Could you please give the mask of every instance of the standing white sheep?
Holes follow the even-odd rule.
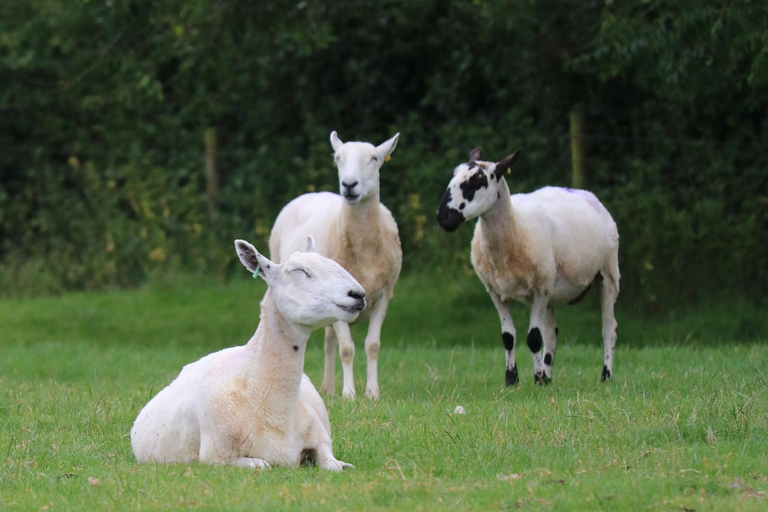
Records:
[[[504,175],[518,159],[520,149],[497,163],[482,161],[482,147],[471,151],[469,162],[457,166],[439,207],[437,217],[438,223],[448,232],[455,231],[463,221],[479,217],[472,243],[471,259],[476,272],[488,291],[501,319],[502,338],[506,353],[506,385],[515,385],[518,381],[515,353],[516,333],[508,303],[513,300],[531,304],[531,315],[527,343],[534,356],[535,383],[547,383],[551,381],[556,349],[557,327],[553,306],[578,303],[598,276],[602,278],[602,333],[604,345],[604,363],[601,380],[612,379],[617,324],[614,315],[614,306],[619,290],[618,243],[619,237],[616,225],[608,211],[591,192],[566,188],[546,187],[531,193],[510,195]]]
[[[365,307],[364,289],[338,264],[314,252],[314,243],[310,236],[306,252],[294,254],[282,264],[273,263],[246,241],[236,240],[235,245],[240,260],[249,271],[264,278],[269,287],[261,303],[261,320],[255,333],[247,345],[220,350],[186,366],[175,380],[155,396],[140,412],[131,431],[131,437],[134,453],[139,462],[179,463],[197,461],[205,463],[260,468],[275,465],[294,467],[303,462],[315,463],[324,469],[338,471],[352,466],[336,459],[333,455],[329,417],[322,399],[303,371],[306,346],[311,332],[318,327],[341,321],[354,321]]]
[[[341,195],[328,192],[303,194],[285,206],[277,218],[270,237],[271,257],[280,263],[300,246],[304,237],[309,234],[315,238],[319,252],[339,263],[363,285],[369,302],[368,314],[369,324],[365,345],[367,360],[367,382],[365,394],[370,398],[378,398],[380,394],[378,380],[377,364],[380,347],[381,328],[401,269],[402,253],[397,226],[391,213],[380,201],[379,169],[396,147],[399,133],[377,147],[365,142],[342,142],[334,130],[330,137],[338,170]],[[354,398],[353,362],[355,349],[348,324],[337,322],[325,331],[325,371],[321,389],[328,394],[335,393],[335,375],[336,349],[338,344],[343,370],[343,397]]]

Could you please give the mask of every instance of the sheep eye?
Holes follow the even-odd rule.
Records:
[[[299,272],[303,274],[306,278],[311,278],[311,276],[306,270],[299,268],[298,268],[293,271],[295,272]]]
[[[379,160],[377,156],[372,156],[371,159],[371,161],[378,162],[378,160]]]

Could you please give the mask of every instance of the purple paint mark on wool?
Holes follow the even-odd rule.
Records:
[[[565,188],[570,193],[576,194],[584,199],[597,211],[601,211],[602,205],[595,195],[591,192],[584,190],[579,189]]]

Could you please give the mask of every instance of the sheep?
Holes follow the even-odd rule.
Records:
[[[282,261],[300,246],[302,237],[311,234],[316,239],[319,253],[338,262],[363,285],[369,301],[368,313],[369,325],[365,343],[367,359],[367,380],[365,396],[374,400],[380,397],[377,365],[380,347],[381,330],[402,264],[402,253],[397,225],[391,213],[380,201],[379,169],[395,149],[400,133],[376,147],[366,142],[342,142],[334,130],[329,137],[335,153],[334,159],[339,173],[340,195],[329,192],[311,193],[299,196],[285,206],[278,216],[272,230],[269,243],[271,256],[276,261]],[[336,346],[338,346],[343,368],[343,398],[354,399],[353,363],[355,348],[348,323],[337,322],[325,330],[325,370],[321,390],[327,394],[335,393]]]
[[[316,253],[313,240],[309,237],[305,252],[296,252],[282,264],[273,263],[246,241],[236,239],[235,247],[242,264],[255,276],[260,275],[269,286],[261,304],[260,324],[247,345],[223,349],[185,366],[176,379],[153,398],[140,412],[131,431],[132,447],[138,462],[186,463],[197,461],[204,463],[266,469],[272,465],[295,467],[301,463],[315,464],[326,470],[339,471],[354,466],[336,459],[333,455],[329,417],[322,399],[303,371],[307,342],[313,329],[336,322],[353,322],[366,305],[363,287],[338,264]]]
[[[554,311],[556,305],[578,303],[598,276],[602,278],[602,334],[604,346],[604,364],[600,381],[612,379],[617,330],[614,307],[619,292],[618,229],[609,212],[592,192],[567,188],[546,187],[531,193],[510,195],[507,182],[503,177],[519,158],[520,149],[497,163],[483,161],[483,148],[474,148],[468,162],[457,166],[439,207],[437,217],[438,224],[448,232],[454,232],[464,220],[479,217],[472,242],[471,260],[477,274],[485,286],[501,319],[502,339],[506,354],[506,386],[517,385],[518,379],[515,352],[516,335],[509,304],[512,300],[532,304],[527,343],[533,354],[535,384],[551,383],[558,331]]]

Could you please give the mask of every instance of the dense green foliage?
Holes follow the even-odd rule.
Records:
[[[141,407],[186,364],[218,348],[244,343],[253,332],[264,287],[242,271],[240,279],[221,286],[200,279],[132,290],[0,301],[0,507],[3,511],[58,510],[220,510],[225,511],[284,510],[558,510],[562,511],[695,510],[764,511],[768,494],[768,430],[766,318],[755,306],[726,304],[682,314],[672,321],[646,321],[622,312],[615,379],[599,384],[602,356],[596,300],[565,310],[559,317],[561,336],[552,386],[533,386],[531,358],[526,348],[517,351],[522,380],[516,389],[503,388],[504,356],[494,312],[477,279],[469,275],[450,284],[448,293],[439,293],[436,276],[406,275],[385,324],[380,363],[381,400],[347,402],[336,396],[325,400],[331,416],[335,454],[357,468],[337,475],[310,468],[278,468],[265,472],[193,464],[176,466],[135,464],[128,432]],[[316,384],[322,377],[322,337],[319,331],[308,347],[306,371]],[[474,315],[455,307],[467,297],[488,303]],[[358,391],[364,384],[365,355],[359,349],[355,366]],[[452,415],[457,404],[465,407],[466,415]]]
[[[0,6],[0,293],[23,294],[137,284],[151,274],[181,268],[225,274],[233,263],[232,238],[245,236],[262,248],[279,208],[301,192],[337,188],[327,135],[336,128],[343,139],[381,142],[399,130],[402,138],[392,161],[382,169],[382,198],[399,220],[407,273],[438,262],[449,271],[468,267],[470,226],[452,235],[439,231],[433,216],[451,170],[478,144],[497,160],[522,145],[524,156],[509,180],[514,192],[570,183],[569,112],[582,108],[587,117],[587,186],[600,196],[615,216],[621,233],[622,301],[651,306],[728,291],[758,298],[768,282],[763,256],[768,250],[768,158],[762,147],[768,135],[768,4],[760,1],[653,0],[640,2],[530,0],[446,1],[358,0],[351,2],[136,0],[61,2],[54,0],[8,0]],[[218,217],[208,218],[205,193],[203,132],[211,126],[219,133],[221,182]]]

